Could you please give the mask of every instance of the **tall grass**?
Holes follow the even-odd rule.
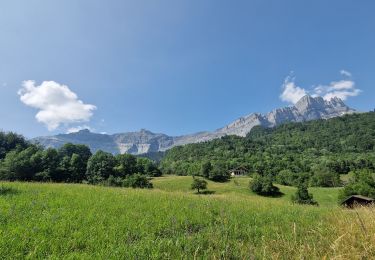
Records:
[[[9,195],[9,194],[13,194],[17,193],[17,189],[16,191],[14,188],[2,185],[0,185],[0,196]]]
[[[330,220],[330,224],[334,226],[337,239],[332,243],[331,247],[333,254],[338,259],[375,259],[375,207],[362,207],[357,209],[343,211],[341,215],[336,214],[331,216]]]
[[[218,259],[303,259],[370,257],[374,252],[374,221],[372,213],[365,209],[360,209],[359,214],[364,222],[366,233],[362,230],[355,212],[341,209],[334,204],[321,207],[299,206],[293,205],[285,198],[262,198],[242,189],[246,181],[237,180],[237,184],[229,183],[214,188],[219,191],[213,195],[195,195],[183,185],[181,190],[171,190],[165,182],[173,182],[179,177],[169,177],[172,179],[154,179],[155,190],[139,190],[67,184],[8,183],[3,184],[20,192],[11,196],[0,196],[0,257],[11,259],[27,258],[132,259],[191,259],[195,258]]]

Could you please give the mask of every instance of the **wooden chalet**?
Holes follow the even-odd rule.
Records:
[[[248,174],[248,169],[245,167],[241,167],[243,166],[239,167],[238,167],[230,170],[229,172],[232,177],[239,176],[244,176]]]
[[[365,206],[374,205],[375,201],[375,199],[359,195],[352,195],[344,200],[341,204],[341,205],[349,208],[353,208],[357,206]]]

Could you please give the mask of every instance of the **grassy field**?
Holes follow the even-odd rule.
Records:
[[[208,181],[208,190],[212,191],[215,195],[236,196],[236,197],[243,196],[247,198],[250,196],[254,196],[258,199],[263,198],[253,193],[249,189],[249,182],[250,178],[246,177],[237,177],[226,183],[219,183]],[[155,188],[158,189],[171,192],[175,192],[194,193],[190,189],[192,181],[192,177],[188,176],[168,176],[154,179],[153,182]],[[319,203],[322,206],[336,207],[338,205],[338,201],[337,201],[339,189],[335,188],[310,188],[311,193],[313,193],[314,197]],[[294,194],[297,188],[278,185],[281,192],[285,195],[280,198],[266,198],[266,200],[282,200],[286,202],[290,202],[292,194]]]
[[[264,198],[251,193],[247,188],[249,178],[237,178],[231,182],[218,184],[209,182],[208,189],[216,193],[209,195],[196,195],[190,189],[191,177],[179,177],[172,176],[153,179],[154,190],[139,190],[71,184],[9,183],[0,183],[0,187],[6,187],[0,194],[0,258],[18,259],[22,258],[79,259],[204,259],[331,259],[367,259],[375,256],[375,209],[344,210],[337,206],[337,189],[310,189],[321,207],[292,205],[289,198],[295,189],[288,187],[280,187],[285,196],[278,198]]]

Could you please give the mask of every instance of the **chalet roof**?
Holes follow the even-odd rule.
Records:
[[[343,201],[341,202],[344,203],[350,200],[351,199],[358,199],[367,201],[371,202],[375,201],[375,199],[368,197],[360,195],[352,195],[350,196]]]
[[[246,168],[247,167],[241,166],[236,168],[230,169],[230,171],[241,170],[248,171],[248,169]]]

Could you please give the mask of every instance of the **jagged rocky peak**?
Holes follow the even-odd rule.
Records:
[[[261,115],[257,113],[253,113],[243,117],[241,117],[236,120],[230,124],[224,127],[223,129],[228,129],[240,126],[247,123],[250,120],[258,120],[262,117]]]
[[[305,121],[311,120],[322,119],[327,119],[344,115],[345,114],[355,113],[356,111],[347,106],[340,98],[335,97],[330,100],[325,100],[321,97],[304,96],[295,106]]]
[[[307,95],[303,97],[294,105],[302,113],[308,110],[315,109],[319,109],[323,108],[326,104],[326,103],[322,97],[315,97],[315,98],[309,95]]]
[[[302,97],[300,101],[297,102],[295,106],[300,112],[304,112],[308,110],[315,109],[337,108],[341,108],[339,109],[345,108],[346,110],[350,110],[354,111],[354,110],[350,108],[345,104],[343,100],[337,97],[333,97],[333,98],[329,100],[325,100],[321,97],[320,96],[316,97],[312,97],[312,96],[307,95],[303,97]]]
[[[299,114],[296,108],[294,107],[286,107],[284,108],[276,109],[266,115],[267,119],[271,127],[281,123],[289,121],[298,121],[297,119],[299,116]]]
[[[238,119],[226,126],[217,130],[211,134],[211,136],[220,137],[225,135],[229,135],[246,136],[246,135],[254,126],[261,125],[268,126],[267,120],[265,118],[262,114],[257,113],[253,113]]]
[[[337,97],[335,97],[330,100],[330,104],[336,107],[348,107],[344,102],[343,100]]]

